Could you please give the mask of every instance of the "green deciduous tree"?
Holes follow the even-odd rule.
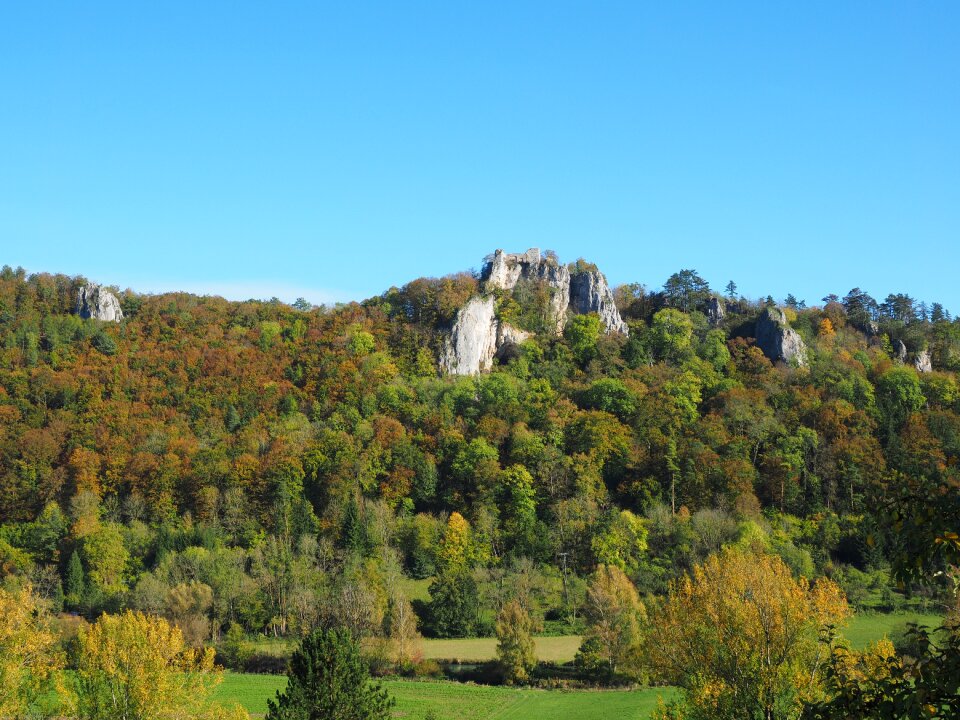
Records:
[[[498,664],[507,683],[525,682],[536,663],[535,647],[532,634],[533,622],[527,610],[516,599],[505,603],[498,616],[496,626]]]
[[[646,617],[646,612],[635,587],[619,567],[600,564],[592,576],[587,592],[585,611],[587,625],[582,646],[578,653],[577,664],[584,670],[593,674],[613,676],[621,675],[635,679],[640,677],[642,672],[642,627]]]
[[[675,308],[665,308],[656,313],[653,319],[650,331],[651,348],[658,359],[673,363],[679,363],[688,357],[691,352],[693,326],[689,316]]]

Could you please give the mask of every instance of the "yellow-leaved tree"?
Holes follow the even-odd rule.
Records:
[[[575,660],[576,665],[586,674],[610,679],[619,675],[626,679],[636,680],[642,678],[642,628],[646,618],[646,611],[633,584],[618,566],[599,564],[592,576],[588,588],[584,612],[587,622],[584,638]]]
[[[118,615],[104,615],[95,623],[77,634],[75,672],[63,678],[61,692],[72,714],[81,720],[175,720],[208,717],[247,717],[239,706],[228,713],[209,703],[209,694],[222,678],[214,663],[214,652],[211,648],[197,649],[187,646],[180,629],[159,617],[128,611]]]
[[[46,612],[32,593],[29,585],[14,590],[0,589],[0,717],[24,717],[44,695],[44,690],[53,672],[61,666],[61,659],[56,651],[56,640],[48,625]]]
[[[668,598],[652,613],[646,651],[652,669],[661,680],[684,688],[683,699],[659,711],[662,718],[713,719],[729,718],[767,720],[798,717],[801,702],[817,694],[827,651],[818,641],[821,629],[839,624],[850,615],[843,592],[831,581],[822,578],[812,584],[804,578],[795,579],[780,557],[727,548],[694,568],[691,574],[672,587]]]

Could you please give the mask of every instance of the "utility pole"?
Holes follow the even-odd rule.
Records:
[[[569,594],[567,580],[567,560],[568,552],[560,552],[559,555],[562,562],[562,576],[565,600],[566,607],[569,616],[570,610]]]

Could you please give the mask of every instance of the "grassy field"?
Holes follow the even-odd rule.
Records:
[[[888,614],[863,614],[854,616],[849,623],[843,630],[843,634],[854,648],[861,649],[885,636],[890,637],[892,633],[902,628],[905,623],[911,622],[930,627],[939,627],[943,619],[941,615],[913,612]]]
[[[429,659],[471,662],[481,662],[496,658],[497,638],[467,638],[465,639],[424,639],[423,644],[424,657]],[[535,638],[537,659],[545,662],[562,663],[572,661],[581,643],[581,636],[571,635],[570,636],[540,637]]]
[[[669,696],[671,690],[653,689],[630,691],[550,691],[477,685],[446,681],[387,680],[383,683],[397,702],[395,717],[416,720],[431,715],[439,720],[525,720],[534,718],[600,720],[607,718],[648,718],[660,695]],[[228,673],[216,693],[215,700],[228,705],[239,703],[255,716],[266,713],[266,701],[285,685],[285,677],[279,676]],[[854,647],[859,648],[897,631],[907,622],[915,622],[933,627],[940,625],[942,619],[939,615],[909,612],[897,614],[867,614],[855,616],[842,633]],[[468,662],[492,660],[495,656],[496,641],[493,637],[443,640],[424,639],[424,653],[427,658]],[[537,656],[543,661],[562,663],[572,660],[580,642],[580,636],[537,637]],[[268,641],[263,644],[277,651],[282,647],[281,642]]]
[[[548,717],[552,720],[603,720],[610,718],[644,719],[648,717],[661,694],[667,699],[672,691],[661,689],[594,691],[552,691],[485,686],[443,681],[438,682],[391,680],[383,684],[396,700],[395,717],[420,720],[431,714],[439,720],[523,720]],[[254,716],[265,714],[267,708],[266,701],[285,685],[285,678],[278,676],[235,674],[229,672],[216,692],[215,700],[229,706],[239,702]]]

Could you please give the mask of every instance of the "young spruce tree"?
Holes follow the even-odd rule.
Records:
[[[379,683],[371,681],[368,670],[360,655],[359,645],[349,632],[341,629],[331,630],[318,629],[304,639],[299,649],[293,653],[288,671],[288,684],[285,691],[277,693],[276,702],[269,700],[266,720],[386,720],[390,718],[393,701]]]

